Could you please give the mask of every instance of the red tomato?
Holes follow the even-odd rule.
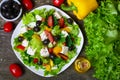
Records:
[[[54,39],[51,33],[45,30],[45,33],[48,38],[50,41],[51,42],[53,43],[54,41]]]
[[[11,32],[13,29],[13,23],[11,22],[6,22],[4,25],[4,31],[7,32]]]
[[[21,68],[18,64],[14,63],[10,65],[9,68],[9,69],[13,76],[17,77],[17,78],[21,76],[22,76],[23,72]]]
[[[64,18],[60,18],[58,22],[61,28],[65,27],[64,24],[65,26],[64,22]]]
[[[49,16],[47,22],[49,27],[52,27],[53,25],[53,17],[51,16]]]
[[[33,4],[31,0],[22,0],[22,3],[24,7],[28,10],[34,9],[33,8]]]
[[[53,0],[52,2],[54,6],[58,7],[62,6],[60,5],[65,1],[63,0]]]
[[[25,47],[21,45],[18,45],[17,48],[21,50],[25,50]]]
[[[38,58],[34,58],[33,61],[33,63],[38,63]]]

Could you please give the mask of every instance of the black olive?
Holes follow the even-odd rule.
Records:
[[[36,21],[36,27],[39,27],[40,26],[42,22],[40,21]]]
[[[53,54],[50,54],[49,57],[49,58],[53,60],[57,57]]]
[[[54,40],[57,41],[61,38],[60,37],[59,35],[55,36],[54,35]]]
[[[35,27],[32,29],[36,32],[39,32],[40,30],[40,28],[39,27]]]
[[[19,14],[20,10],[14,10],[14,14],[16,18]]]
[[[44,45],[48,45],[50,41],[48,40],[50,39],[45,39],[43,42]]]
[[[25,39],[21,36],[19,36],[18,39],[19,42],[21,42]]]
[[[6,10],[9,8],[9,5],[7,1],[5,2],[1,5],[1,9]]]
[[[8,12],[1,12],[1,13],[5,18],[9,19],[10,17],[10,13]]]
[[[10,14],[10,19],[12,19],[16,17],[16,16],[12,14],[11,16]]]
[[[68,18],[67,21],[70,25],[71,24],[73,23],[73,20],[70,18]]]
[[[75,46],[73,45],[69,47],[70,52],[71,51],[75,49]]]
[[[21,6],[16,2],[13,2],[12,8],[16,10],[20,10]]]
[[[37,64],[40,65],[44,64],[43,63],[42,59],[40,59]]]

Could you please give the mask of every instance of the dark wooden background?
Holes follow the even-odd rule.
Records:
[[[75,71],[73,63],[70,67],[60,74],[54,77],[47,78],[39,76],[32,72],[23,65],[18,59],[15,55],[11,47],[11,36],[13,32],[13,31],[9,33],[4,32],[3,29],[3,25],[5,22],[4,20],[0,18],[0,80],[94,80],[96,79],[92,77],[93,73],[93,69],[92,68],[87,72],[83,74],[81,74]],[[17,63],[20,64],[24,71],[24,73],[20,78],[16,78],[13,76],[11,74],[9,70],[9,65],[13,63]],[[33,0],[34,6],[34,8],[38,7],[45,4],[49,4],[52,5],[52,0]],[[83,27],[83,22],[77,19],[72,13],[73,12],[67,12],[67,14],[69,14],[79,25],[84,35],[85,36],[84,25]],[[84,51],[86,43],[86,37],[83,38],[85,38],[85,43],[83,48],[79,56],[85,56]],[[20,20],[22,16],[18,19],[18,20],[14,22],[16,27],[16,25],[17,25]],[[23,12],[23,13],[24,14],[26,11]],[[1,3],[1,0],[0,1]]]

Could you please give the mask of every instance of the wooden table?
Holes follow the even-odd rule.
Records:
[[[91,69],[87,72],[83,74],[79,74],[79,73],[75,71],[73,63],[67,70],[66,70],[60,74],[54,77],[47,78],[39,76],[32,72],[23,65],[18,59],[14,53],[11,47],[11,36],[13,32],[7,33],[3,31],[3,25],[5,22],[4,20],[0,18],[0,80],[94,80],[96,79],[92,77],[93,73],[93,69]],[[24,74],[19,78],[18,79],[12,76],[9,70],[9,65],[13,63],[17,63],[20,64],[24,71]],[[38,7],[45,4],[49,4],[52,5],[51,1],[53,0],[33,0],[34,4],[34,8]],[[73,12],[67,12],[79,25],[85,37],[85,30],[84,32],[83,22],[77,19],[72,13]],[[84,51],[85,47],[84,46],[79,56],[84,56]],[[15,23],[15,27],[17,25],[21,18],[21,16],[20,19],[19,19],[13,23]],[[86,40],[85,38],[85,42],[86,44]],[[23,15],[25,13],[24,11]]]

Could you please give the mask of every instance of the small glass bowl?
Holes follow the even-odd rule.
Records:
[[[5,2],[10,0],[2,0],[0,3],[0,16],[3,20],[8,21],[14,21],[18,19],[18,17],[19,19],[21,15],[23,10],[21,6],[20,11],[18,15],[16,15],[18,16],[12,19],[5,18],[1,13],[1,5]],[[20,5],[22,4],[17,0],[13,0],[16,2]]]

